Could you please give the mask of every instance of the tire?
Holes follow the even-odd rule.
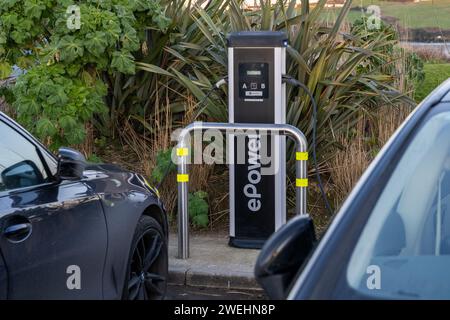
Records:
[[[128,264],[126,278],[122,298],[125,300],[159,300],[164,299],[167,289],[168,267],[168,250],[167,239],[164,234],[162,226],[152,217],[142,216],[139,221],[132,242]]]

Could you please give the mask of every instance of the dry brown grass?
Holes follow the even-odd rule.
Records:
[[[134,119],[129,119],[123,122],[119,134],[120,146],[110,146],[102,151],[101,157],[104,161],[109,162],[117,163],[126,168],[140,173],[148,178],[151,177],[153,170],[157,164],[156,161],[158,153],[173,147],[176,143],[171,141],[172,128],[173,120],[170,111],[168,99],[162,104],[158,101],[157,105],[154,109],[154,113],[144,117],[148,126],[152,128],[152,132],[144,128],[142,132],[136,132],[137,125]],[[190,180],[189,187],[191,192],[199,190],[205,191],[209,193],[209,201],[211,209],[218,208],[216,197],[211,196],[211,191],[210,180],[214,167],[210,165],[192,165],[189,167],[190,173]],[[177,204],[177,195],[176,172],[170,172],[159,187],[160,194],[166,206],[168,212],[172,217]],[[193,121],[194,111],[196,104],[195,100],[188,95],[185,99],[185,116],[180,126],[184,126]]]
[[[362,115],[354,128],[348,128],[347,132],[341,135],[337,139],[342,148],[336,151],[335,156],[329,163],[332,185],[328,186],[331,190],[333,197],[335,208],[339,208],[343,201],[345,199],[370,163],[381,148],[388,140],[405,119],[412,110],[411,107],[403,105],[396,106],[386,105],[378,108],[375,113],[371,116]]]
[[[376,121],[376,135],[378,142],[378,146],[381,148],[388,140],[396,130],[403,122],[411,112],[413,109],[412,107],[404,105],[398,105],[394,106],[381,106],[377,112]]]
[[[94,153],[95,142],[94,131],[93,125],[92,122],[89,122],[85,123],[85,129],[86,137],[83,143],[73,147],[83,153],[86,157],[88,157]]]
[[[4,99],[4,98],[0,96],[0,112],[2,112],[12,117],[14,117],[15,114],[14,111]]]
[[[336,139],[341,146],[341,149],[337,150],[334,157],[330,162],[330,174],[333,182],[334,204],[336,208],[340,206],[342,200],[346,197],[369,164],[370,158],[365,142],[365,129],[367,121],[366,116],[361,116],[354,129],[354,137],[349,139],[351,127],[346,134],[341,135]]]

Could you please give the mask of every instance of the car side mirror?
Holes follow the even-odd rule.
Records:
[[[85,157],[78,151],[67,147],[59,148],[58,157],[58,170],[57,175],[60,179],[65,180],[78,180],[83,177],[83,173],[86,167],[87,163]]]
[[[24,160],[9,167],[2,171],[1,176],[3,183],[5,189],[13,189],[20,188],[37,185],[43,183],[44,179],[42,174],[36,164],[30,160]]]
[[[257,259],[255,267],[255,276],[257,281],[265,291],[270,299],[286,299],[291,283],[302,265],[308,257],[316,243],[316,239],[314,227],[312,219],[306,215],[301,215],[293,218],[270,237],[264,245]]]

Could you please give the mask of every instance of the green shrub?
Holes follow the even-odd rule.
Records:
[[[80,26],[68,24],[75,11],[67,10],[74,2],[67,0],[0,0],[0,77],[7,77],[13,64],[29,72],[19,76],[17,87],[14,91],[17,113],[22,123],[41,138],[50,141],[53,149],[63,144],[77,144],[84,141],[84,123],[92,120],[94,115],[106,115],[106,107],[103,99],[112,92],[106,89],[112,86],[111,79],[120,74],[131,75],[135,73],[135,56],[145,41],[147,28],[165,29],[170,21],[165,16],[158,2],[149,0],[128,1],[124,0],[89,0],[77,4],[80,11]]]
[[[198,191],[197,192],[189,194],[189,206],[188,204],[190,218],[194,226],[205,228],[208,226],[209,222],[208,214],[209,210],[209,206],[207,201],[208,195],[205,191]]]
[[[78,79],[72,79],[62,65],[56,64],[51,66],[39,65],[31,69],[24,75],[19,78],[13,90],[16,99],[13,105],[17,112],[18,120],[25,125],[37,136],[43,138],[50,138],[52,150],[62,145],[72,145],[81,144],[85,138],[85,123],[91,120],[93,114],[106,112],[106,108],[103,102],[103,97],[106,93],[106,87],[99,79],[90,86]]]
[[[403,78],[405,80],[404,89],[409,92],[414,85],[424,80],[424,65],[422,60],[416,53],[408,51],[399,46],[399,35],[397,30],[394,26],[381,21],[379,29],[369,30],[367,17],[362,17],[353,23],[351,29],[351,33],[367,41],[372,41],[376,44],[372,50],[378,54],[367,57],[366,62],[358,67],[358,72],[363,73],[378,72],[382,72],[387,75],[392,75],[392,84]],[[403,64],[403,69],[399,69],[398,64]],[[405,74],[399,74],[400,70],[404,70]],[[380,39],[384,39],[381,43]]]
[[[151,174],[151,178],[156,184],[160,184],[168,173],[172,172],[176,170],[176,166],[172,161],[171,156],[172,152],[172,148],[167,150],[162,150],[158,151],[156,159],[156,165],[153,170]]]

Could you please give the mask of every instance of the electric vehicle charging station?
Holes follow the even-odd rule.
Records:
[[[229,167],[230,245],[243,248],[261,248],[267,238],[286,222],[286,199],[285,136],[273,135],[266,136],[262,139],[258,132],[253,136],[244,137],[245,141],[238,141],[235,136],[230,137],[228,152],[229,158],[233,160]],[[284,32],[263,31],[256,32],[247,31],[231,33],[227,38],[228,52],[228,81],[229,123],[249,123],[286,124],[286,87],[281,78],[285,72],[286,58],[287,37]],[[271,170],[270,174],[260,174],[263,166],[267,171]]]
[[[229,70],[228,78],[229,86],[229,123],[211,123],[195,122],[182,129],[178,136],[176,152],[178,159],[177,169],[178,195],[178,259],[189,259],[188,164],[187,160],[190,155],[190,143],[187,137],[195,130],[219,130],[229,135],[228,158],[231,162],[230,167],[230,246],[245,248],[261,248],[267,238],[286,222],[286,177],[285,136],[289,137],[295,142],[296,162],[296,215],[306,214],[307,185],[308,187],[307,168],[308,156],[307,141],[303,133],[296,127],[286,124],[286,93],[284,81],[287,40],[285,33],[268,31],[256,32],[245,31],[230,34],[228,38]],[[267,176],[252,171],[261,169],[268,164],[273,169]],[[266,150],[266,154],[258,154],[250,160],[250,155],[255,149]],[[274,138],[264,141],[258,138],[263,134]],[[245,138],[243,146],[236,143],[241,136]],[[238,161],[243,154],[244,164]]]

